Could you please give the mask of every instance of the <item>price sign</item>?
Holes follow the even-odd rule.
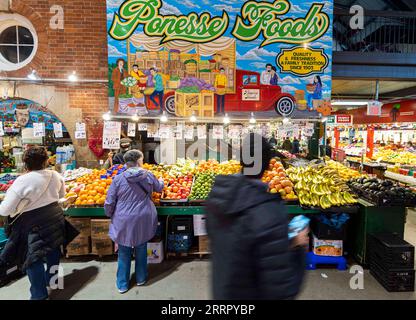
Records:
[[[121,126],[121,122],[111,121],[106,121],[104,122],[103,135],[103,148],[106,149],[119,149],[120,147]]]
[[[172,134],[171,136],[172,127],[169,125],[164,124],[160,124],[159,129],[159,137],[162,139],[167,139],[171,138]]]
[[[213,128],[212,135],[213,139],[223,139],[224,137],[224,127],[221,125],[214,125]]]
[[[207,137],[206,130],[206,126],[204,125],[198,125],[197,128],[198,139],[206,139]]]
[[[85,123],[81,123],[77,122],[76,125],[76,130],[74,131],[86,131],[86,127]]]
[[[45,135],[45,127],[44,123],[33,123],[33,137],[37,138],[46,136]]]
[[[193,140],[194,138],[194,126],[189,126],[188,124],[185,128],[184,137],[187,140]]]
[[[383,103],[379,101],[369,101],[367,108],[367,115],[372,116],[381,116],[382,109]]]
[[[128,125],[128,134],[127,132],[128,137],[135,137],[136,133],[136,123],[133,123],[129,122]]]
[[[84,131],[75,131],[75,139],[79,140],[82,139],[86,139],[86,132]]]
[[[142,131],[146,132],[148,129],[147,123],[139,123],[138,126],[138,131]]]
[[[0,136],[4,136],[3,122],[0,122]]]
[[[183,138],[183,136],[184,124],[182,123],[177,123],[176,127],[174,129],[174,135],[175,139],[180,140],[184,139]]]
[[[62,123],[53,123],[53,128],[55,137],[58,138],[62,138],[63,136],[63,134]]]

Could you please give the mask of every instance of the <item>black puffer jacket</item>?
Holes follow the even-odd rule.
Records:
[[[213,278],[213,299],[230,300],[279,299],[291,299],[295,297],[300,289],[305,267],[304,261],[305,253],[303,249],[294,250],[289,248],[288,231],[288,219],[287,212],[278,195],[267,193],[267,186],[259,181],[249,179],[241,175],[226,176],[218,176],[207,202],[207,226],[212,248]]]
[[[58,248],[62,245],[66,246],[69,242],[73,240],[78,233],[74,228],[65,221],[62,209],[57,203],[53,203],[44,207],[26,212],[19,216],[11,226],[11,233],[3,251],[0,256],[0,267],[4,268],[11,265],[16,265],[24,271],[33,263],[43,258],[54,249]]]

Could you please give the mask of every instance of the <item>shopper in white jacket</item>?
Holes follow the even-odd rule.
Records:
[[[61,246],[70,242],[74,238],[68,239],[65,220],[61,204],[67,205],[70,201],[62,200],[65,195],[65,186],[63,178],[56,172],[50,170],[46,170],[48,158],[47,151],[41,147],[32,147],[25,151],[23,159],[26,167],[27,173],[17,178],[7,192],[4,200],[0,206],[0,215],[8,216],[9,224],[8,241],[0,256],[0,263],[1,269],[13,263],[27,273],[31,284],[31,299],[38,300],[49,298],[47,289],[57,271],[61,254]],[[45,272],[44,262],[48,264]]]

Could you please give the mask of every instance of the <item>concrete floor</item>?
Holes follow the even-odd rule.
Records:
[[[118,294],[115,285],[116,263],[113,258],[106,261],[89,260],[81,261],[74,261],[68,260],[62,263],[65,275],[64,282],[65,289],[56,291],[51,295],[51,299],[59,299],[98,300],[102,299],[127,300],[153,300],[210,299],[210,260],[169,260],[157,265],[150,265],[149,270],[150,281],[143,287],[136,287],[132,282],[132,289],[123,295]],[[352,275],[347,271],[339,271],[332,269],[320,269],[315,271],[307,271],[303,289],[298,299],[310,299],[315,300],[338,299],[342,300],[357,299],[361,300],[372,299],[407,299],[416,300],[416,293],[389,293],[369,274],[368,270],[364,270],[364,289],[352,290],[349,285]],[[29,295],[29,283],[26,276],[5,286],[0,289],[0,300],[9,299],[15,300],[28,299]],[[405,239],[416,246],[416,212],[410,212],[406,226]]]

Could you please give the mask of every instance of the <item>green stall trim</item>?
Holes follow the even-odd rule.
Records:
[[[156,207],[157,209],[158,215],[164,216],[173,215],[200,215],[205,213],[204,206],[186,206],[182,207],[178,206],[167,206],[165,207]],[[104,209],[101,207],[92,207],[90,208],[71,208],[64,213],[68,216],[75,217],[105,217]],[[318,214],[321,212],[319,210],[309,209],[303,209],[297,205],[287,205],[289,215],[290,214]]]

